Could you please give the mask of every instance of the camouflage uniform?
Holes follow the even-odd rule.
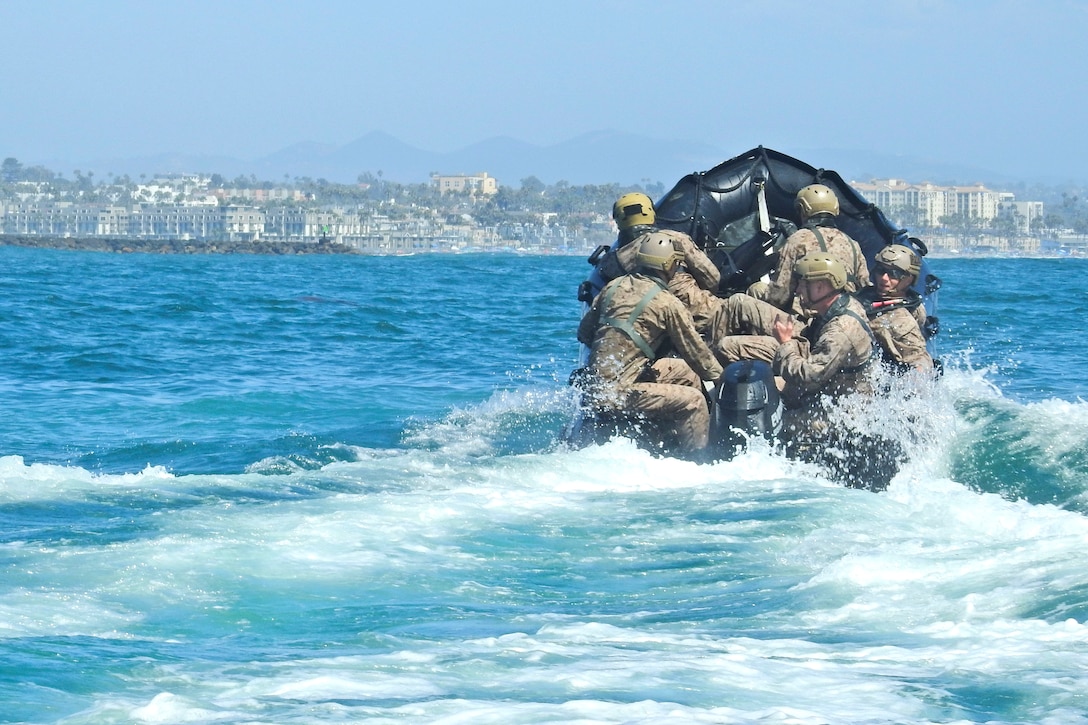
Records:
[[[775,306],[746,294],[738,293],[727,298],[709,324],[707,334],[711,348],[723,366],[739,360],[760,360],[771,363],[780,345],[774,334],[774,319],[787,317],[787,313]],[[804,322],[795,320],[795,335],[800,335]]]
[[[818,437],[827,432],[827,423],[823,418],[821,407],[850,392],[871,392],[867,371],[873,351],[873,338],[865,320],[865,311],[861,303],[850,295],[842,294],[825,313],[813,319],[801,338],[792,339],[780,345],[773,362],[774,372],[784,380],[783,398],[787,411],[784,423],[789,436]]]
[[[636,273],[623,276],[609,283],[596,298],[579,325],[578,340],[590,348],[585,391],[587,402],[598,410],[608,413],[634,413],[655,423],[680,453],[692,452],[706,447],[709,431],[709,409],[700,380],[716,380],[722,375],[722,369],[695,329],[691,315],[680,301],[665,289],[664,281]],[[658,357],[669,348],[683,359]]]
[[[829,476],[851,487],[880,491],[887,487],[905,458],[905,452],[898,441],[881,433],[853,427],[848,420],[830,414],[842,396],[852,392],[871,394],[873,390],[867,365],[875,353],[863,306],[856,298],[843,294],[825,313],[812,320],[803,340],[789,340],[781,346],[774,361],[774,370],[785,380],[782,436],[789,456],[815,463],[823,467]]]
[[[681,232],[642,226],[647,231],[625,244],[620,245],[606,253],[597,266],[598,272],[605,282],[636,271],[638,265],[636,259],[642,237],[651,232],[666,235],[681,242],[685,257],[683,265],[700,288],[714,292],[720,284],[720,272],[716,266],[703,251],[699,249],[688,235]]]
[[[803,311],[794,306],[793,268],[797,261],[810,252],[823,251],[831,254],[843,264],[847,272],[846,292],[852,293],[870,285],[870,279],[866,260],[857,242],[843,232],[833,227],[810,226],[801,229],[789,236],[781,250],[777,270],[771,275],[772,279],[768,286],[754,285],[748,293],[785,310],[793,310],[803,317]]]
[[[885,363],[899,370],[915,369],[921,372],[930,372],[933,368],[933,361],[927,349],[925,339],[920,326],[925,320],[925,308],[916,292],[910,291],[908,297],[881,299],[876,287],[869,287],[859,293],[858,298],[866,310],[871,330],[882,351],[882,357]],[[894,303],[881,308],[880,302]]]
[[[691,312],[696,329],[704,338],[711,339],[710,330],[713,320],[721,315],[721,309],[726,301],[700,285],[694,275],[680,268],[669,283],[669,291],[681,301]]]

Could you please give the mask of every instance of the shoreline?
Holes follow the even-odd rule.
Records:
[[[455,256],[477,254],[501,254],[586,257],[594,248],[572,250],[515,248],[507,247],[491,249],[483,248],[470,248],[454,250],[423,249],[376,252],[330,241],[303,242],[299,241],[214,241],[145,239],[129,237],[56,237],[0,234],[0,247],[9,246],[70,251],[84,251],[116,253],[177,254],[242,254],[284,256],[313,254],[367,256],[391,256],[404,257],[430,255]]]
[[[196,254],[254,254],[277,255],[322,254],[363,254],[355,248],[329,241],[301,242],[163,240],[123,237],[56,237],[17,235],[0,235],[0,246],[117,253]]]
[[[980,259],[1088,259],[1085,255],[1077,254],[1068,254],[1033,252],[1018,253],[1014,252],[1000,252],[990,251],[981,253],[969,252],[952,253],[946,252],[932,252],[924,257],[928,260]]]
[[[583,256],[593,250],[570,250],[561,252],[554,249],[474,249],[457,251],[421,250],[377,254],[330,241],[303,242],[299,241],[230,241],[160,240],[123,237],[59,237],[0,234],[0,246],[125,254],[238,254],[284,256],[315,254],[330,255],[337,254],[361,256],[418,256],[436,254],[456,255],[486,253],[525,255],[568,256]],[[997,252],[991,251],[977,253],[968,251],[956,253],[934,251],[925,256],[930,260],[969,259],[1088,259],[1088,256],[1078,254]]]

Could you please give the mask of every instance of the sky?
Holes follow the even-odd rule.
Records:
[[[1027,178],[1088,179],[1088,50],[1088,0],[723,0],[373,1],[357,0],[0,0],[0,153],[29,165],[51,159],[123,158],[172,152],[255,159],[303,141],[341,146],[377,130],[427,151],[448,152],[501,135],[546,147],[594,131],[615,130],[655,139],[705,143],[737,154],[760,144],[778,150],[831,148],[938,159]]]

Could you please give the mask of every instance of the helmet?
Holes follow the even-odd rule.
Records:
[[[795,263],[793,271],[795,279],[808,281],[815,280],[825,280],[831,283],[834,289],[840,291],[846,287],[847,275],[844,265],[834,256],[824,252],[812,252],[805,255]]]
[[[615,203],[613,207],[613,217],[620,229],[625,229],[638,225],[653,225],[656,217],[652,201],[645,193],[634,192],[622,195]]]
[[[919,254],[905,245],[897,244],[892,244],[882,248],[875,257],[875,263],[903,271],[917,279],[921,268],[921,258]]]
[[[839,201],[833,190],[822,184],[812,184],[801,189],[797,194],[795,200],[795,206],[803,222],[813,215],[820,213],[828,213],[834,216],[838,215],[840,210]]]
[[[641,267],[652,271],[671,272],[675,264],[684,260],[685,256],[681,244],[668,234],[657,232],[652,232],[643,236],[636,257],[637,264]]]

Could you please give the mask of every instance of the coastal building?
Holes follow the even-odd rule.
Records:
[[[999,203],[998,218],[1009,218],[1017,231],[1023,234],[1029,233],[1037,228],[1042,222],[1044,211],[1044,203],[1037,201],[1016,201],[1012,199],[1007,199]]]
[[[56,202],[26,203],[9,204],[4,207],[2,231],[7,234],[59,236],[64,237],[76,236],[80,234],[98,234],[101,228],[113,228],[108,218],[112,215],[110,209],[96,206],[92,208],[70,202]],[[104,227],[98,227],[98,221],[103,218],[107,220]]]
[[[271,202],[302,201],[306,199],[305,193],[300,190],[280,187],[272,188],[216,188],[211,190],[211,195],[219,204],[232,200],[242,200],[253,203],[262,204]]]
[[[175,204],[139,204],[127,206],[52,202],[29,204],[7,202],[0,204],[0,233],[11,236],[73,238],[122,238],[216,242],[282,242],[286,243],[330,241],[374,254],[393,254],[498,250],[521,245],[568,246],[572,243],[566,229],[557,225],[530,225],[517,231],[518,239],[502,238],[498,227],[478,225],[471,219],[442,220],[429,210],[420,210],[418,214],[395,217],[365,209],[315,209],[276,207],[265,209],[243,205],[212,206]]]
[[[447,176],[436,174],[431,175],[432,182],[440,193],[459,192],[468,191],[474,195],[491,195],[497,193],[498,189],[497,180],[484,172],[474,175],[457,175]]]
[[[52,198],[52,185],[48,182],[19,181],[12,184],[13,192],[12,197],[18,201],[25,202],[46,201]]]
[[[191,174],[175,174],[155,177],[151,182],[137,184],[131,189],[132,200],[138,203],[196,205],[216,205],[219,201],[208,192],[210,177]]]
[[[264,228],[264,212],[253,207],[229,206],[200,206],[141,204],[130,206],[108,206],[67,202],[49,202],[40,204],[15,204],[6,206],[0,219],[0,229],[4,234],[67,237],[90,237],[127,236],[151,239],[205,239],[235,241],[252,241],[260,238]]]
[[[881,208],[892,217],[909,219],[913,226],[935,228],[943,225],[947,219],[956,215],[984,223],[990,223],[1001,214],[1018,214],[1022,217],[1025,230],[1030,229],[1033,222],[1042,216],[1042,202],[1016,202],[1014,193],[993,191],[981,184],[970,186],[941,186],[926,182],[915,184],[899,179],[874,179],[868,182],[850,182],[852,186],[867,200]]]
[[[1088,256],[1088,235],[1074,232],[1071,230],[1064,230],[1054,235],[1054,239],[1048,240],[1048,247],[1051,249],[1060,253],[1083,257]]]

